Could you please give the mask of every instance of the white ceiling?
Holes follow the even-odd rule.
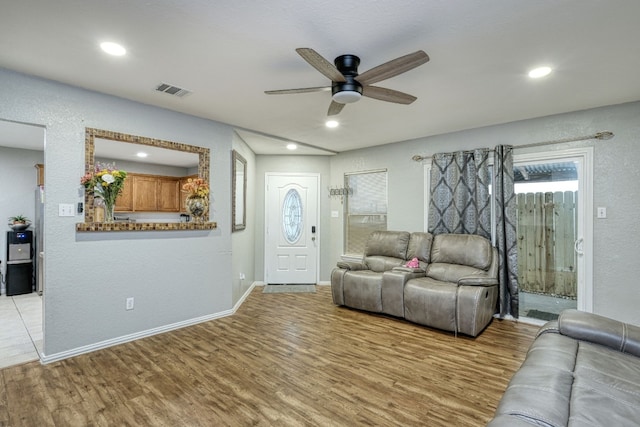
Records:
[[[285,154],[284,145],[291,140],[307,144],[295,154],[325,154],[324,149],[336,152],[540,116],[626,102],[640,100],[640,1],[636,0],[377,0],[254,1],[164,0],[24,0],[3,2],[0,15],[0,66],[6,68],[234,125],[258,154]],[[402,55],[422,49],[432,58],[426,65],[376,84],[418,96],[412,105],[399,105],[366,98],[345,108],[339,116],[341,127],[329,130],[323,126],[330,100],[328,92],[287,95],[264,95],[265,90],[326,86],[330,82],[295,53],[297,47],[311,47],[330,61],[340,54],[352,53],[361,57],[360,73]],[[129,50],[125,57],[109,57],[101,52],[97,43],[107,40],[119,42]],[[180,99],[153,90],[162,81],[194,92]],[[537,65],[552,65],[554,72],[542,80],[530,80],[525,73]]]

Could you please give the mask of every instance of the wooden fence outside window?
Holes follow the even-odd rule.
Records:
[[[576,298],[577,294],[576,289],[577,276],[576,269],[577,258],[574,247],[577,236],[577,191],[564,191],[566,192],[526,193],[517,194],[517,222],[519,283],[521,291],[543,294],[561,297]]]

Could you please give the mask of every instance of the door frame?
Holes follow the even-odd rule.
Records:
[[[320,266],[321,240],[322,231],[320,228],[320,187],[321,173],[300,173],[278,172],[265,172],[264,203],[264,232],[263,239],[264,243],[263,252],[263,262],[264,266],[263,277],[266,284],[268,281],[267,268],[269,260],[267,246],[268,241],[269,211],[269,181],[271,177],[287,177],[291,178],[300,177],[315,177],[317,186],[316,191],[317,195],[316,206],[316,218],[314,219],[319,231],[316,235],[316,241],[315,270],[316,272],[315,283],[319,283],[320,273]]]
[[[513,160],[514,166],[519,163],[527,163],[561,161],[577,161],[578,173],[578,226],[577,234],[578,240],[582,240],[582,246],[583,254],[577,254],[577,309],[582,311],[593,312],[593,188],[593,147],[583,147],[579,148],[563,149],[555,151],[535,152],[519,154],[513,154]]]

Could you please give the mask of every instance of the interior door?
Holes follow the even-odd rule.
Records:
[[[294,175],[284,174],[266,174],[265,237],[265,281],[269,284],[313,284],[317,282],[318,274],[319,234],[317,229],[319,221],[318,214],[319,176],[315,174]]]

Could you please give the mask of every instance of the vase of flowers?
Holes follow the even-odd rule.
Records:
[[[185,204],[186,209],[196,222],[203,222],[209,209],[209,185],[203,178],[189,178],[187,182],[183,185],[182,190],[183,192],[187,193]]]
[[[118,196],[122,190],[128,172],[116,169],[115,164],[102,164],[97,162],[93,172],[89,172],[81,178],[81,184],[85,187],[85,191],[93,195],[94,199],[101,199],[104,206],[105,213],[104,218],[104,222],[113,222],[113,218],[115,203]]]

